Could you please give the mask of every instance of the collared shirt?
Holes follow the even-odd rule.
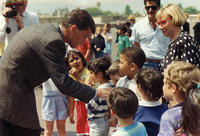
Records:
[[[9,21],[8,25],[5,21],[5,17],[2,15],[0,15],[0,25],[1,23],[0,28],[0,43],[3,43],[5,40],[5,48],[3,49],[6,49],[9,43],[12,38],[19,30],[18,31],[18,26],[15,20],[16,19],[10,18]],[[39,20],[38,16],[34,13],[33,12],[25,11],[22,15],[22,20],[24,27],[35,24],[39,24]],[[9,27],[11,28],[11,33],[6,33],[6,28]]]
[[[146,128],[148,135],[152,136],[156,136],[157,135],[159,131],[160,121],[162,114],[168,109],[167,105],[163,104],[159,101],[146,101],[143,100],[139,101],[139,106],[135,115],[134,120],[135,121],[143,123]]]
[[[129,89],[133,91],[136,95],[139,101],[141,98],[136,88],[136,83],[134,79],[129,80],[127,76],[123,76],[125,77],[121,77],[118,81],[116,85],[116,87],[124,87]]]
[[[162,104],[160,101],[146,101],[143,100],[139,101],[139,106],[152,107],[158,106]]]
[[[144,50],[145,54],[148,59],[154,59],[159,60],[163,59],[167,51],[168,47],[168,46],[170,43],[170,39],[164,36],[161,30],[157,27],[156,26],[156,30],[153,29],[149,22],[148,17],[145,17],[145,18],[136,23],[133,28],[132,37],[133,37],[135,42],[139,42],[140,43],[140,47]]]

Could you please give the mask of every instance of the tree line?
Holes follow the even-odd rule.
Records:
[[[101,4],[99,1],[96,3],[96,7],[92,7],[84,9],[86,10],[93,16],[100,16],[104,15],[111,16],[121,16],[126,15],[124,16],[132,15],[132,14],[136,16],[142,16],[142,14],[138,12],[134,12],[133,14],[133,12],[130,6],[130,5],[127,4],[125,7],[123,12],[122,13],[114,12],[106,10],[103,10],[100,8]],[[199,11],[196,7],[192,6],[187,7],[183,8],[182,4],[179,3],[178,6],[186,13],[192,14],[196,14],[200,13],[200,9]],[[70,12],[68,8],[66,7],[64,8],[60,8],[56,9],[52,12],[52,16],[59,16],[63,17],[64,15],[69,13]],[[163,6],[162,4],[161,7]]]

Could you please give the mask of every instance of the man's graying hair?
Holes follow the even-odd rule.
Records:
[[[69,14],[65,15],[65,16],[61,22],[62,26],[66,28],[70,27],[71,25],[75,25],[77,26],[79,30],[85,30],[89,28],[90,28],[92,33],[94,34],[95,32],[95,23],[92,17],[86,10],[79,9],[76,9],[72,10]]]

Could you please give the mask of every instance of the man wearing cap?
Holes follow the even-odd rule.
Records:
[[[156,23],[156,19],[155,16],[157,12],[160,8],[160,0],[144,0],[145,10],[146,8],[147,16],[143,19],[141,20],[136,23],[135,24],[133,28],[132,36],[134,40],[134,45],[136,46],[140,46],[143,50],[145,53],[147,59],[144,65],[144,67],[148,67],[159,68],[160,61],[163,59],[167,51],[169,43],[170,43],[170,39],[164,36],[162,32],[158,27]]]
[[[22,29],[27,26],[34,25],[32,24],[37,24],[39,23],[39,19],[37,15],[35,13],[28,11],[26,11],[27,3],[29,1],[25,0],[6,0],[5,5],[5,6],[2,11],[2,15],[0,15],[0,44],[4,42],[5,42],[5,49],[6,49],[13,36]],[[16,12],[17,10],[17,15],[11,18],[5,17],[8,12],[12,10],[11,7],[11,6],[15,6]]]
[[[80,44],[95,31],[95,24],[93,19],[86,10],[76,9],[63,18],[61,25],[51,24],[39,24],[24,28],[13,37],[0,61],[0,136],[40,136],[40,129],[39,120],[37,115],[35,97],[33,89],[43,82],[51,78],[58,89],[64,94],[77,98],[86,103],[97,96],[106,98],[111,91],[111,88],[97,89],[88,86],[75,81],[68,75],[69,73],[64,63],[64,58],[66,54],[66,47],[65,43],[67,43],[73,48]]]

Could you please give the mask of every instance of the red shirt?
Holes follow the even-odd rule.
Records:
[[[85,58],[85,56],[87,52],[87,50],[91,48],[90,41],[87,37],[85,41],[85,42],[77,46],[76,49],[81,52],[81,53]],[[90,56],[88,54],[88,58],[87,56],[86,61],[89,61],[90,60]]]

